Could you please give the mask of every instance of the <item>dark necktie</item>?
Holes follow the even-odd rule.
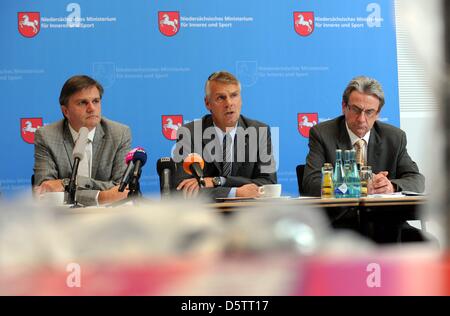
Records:
[[[232,166],[231,160],[232,160],[231,150],[232,140],[231,135],[227,133],[227,134],[224,135],[223,142],[223,159],[222,172],[222,176],[226,177],[230,175],[231,174]]]

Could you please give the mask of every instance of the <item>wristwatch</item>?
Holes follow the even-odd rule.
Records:
[[[221,177],[214,177],[212,178],[212,182],[214,186],[214,187],[218,187],[222,186],[222,182]]]

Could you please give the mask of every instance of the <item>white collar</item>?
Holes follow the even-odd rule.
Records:
[[[222,144],[223,138],[225,135],[225,133],[218,127],[213,122],[216,133],[219,138],[219,139]],[[236,123],[235,127],[227,133],[231,136],[231,138],[234,140],[235,135],[237,131],[237,126],[238,124]]]
[[[79,134],[79,132],[76,132],[69,123],[68,126],[74,141],[75,143],[78,138]],[[96,126],[95,128],[90,131],[89,131],[88,135],[88,139],[93,143],[95,132],[96,130]]]
[[[346,121],[345,122],[346,128],[350,138],[352,146],[354,146],[357,141],[361,139],[365,140],[366,144],[370,143],[369,142],[370,134],[370,130],[361,138],[354,134],[349,128]]]

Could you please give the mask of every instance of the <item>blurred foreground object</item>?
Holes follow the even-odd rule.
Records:
[[[0,205],[0,295],[331,295],[411,295],[448,294],[442,283],[448,277],[449,263],[440,260],[440,254],[420,245],[405,247],[382,248],[351,233],[336,233],[329,228],[323,214],[316,209],[294,207],[288,204],[272,203],[226,215],[200,204],[193,204],[183,201],[168,203],[149,203],[134,207],[69,209],[22,201]]]

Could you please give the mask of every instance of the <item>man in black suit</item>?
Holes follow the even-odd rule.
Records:
[[[342,99],[342,107],[343,115],[332,120],[321,123],[315,126],[310,130],[309,147],[309,152],[307,156],[303,182],[305,195],[320,196],[321,178],[321,168],[325,162],[335,163],[335,149],[356,149],[357,143],[361,145],[362,159],[361,163],[372,167],[374,174],[372,192],[377,194],[382,193],[391,193],[404,190],[419,192],[424,192],[424,176],[420,174],[417,165],[409,156],[406,148],[407,142],[405,133],[399,128],[377,121],[385,100],[383,91],[379,82],[371,78],[362,76],[352,79],[344,91]],[[386,236],[395,233],[391,230]]]
[[[174,154],[174,159],[178,164],[174,182],[178,191],[182,191],[185,198],[195,197],[200,193],[213,197],[256,197],[260,196],[259,186],[266,184],[275,184],[277,179],[272,149],[270,129],[266,124],[244,117],[241,113],[242,102],[240,82],[230,73],[223,71],[213,73],[206,82],[204,103],[211,114],[206,115],[201,119],[189,123],[179,129],[177,145]],[[205,186],[200,188],[197,179],[183,171],[182,162],[189,153],[197,153],[205,160],[204,173]]]

